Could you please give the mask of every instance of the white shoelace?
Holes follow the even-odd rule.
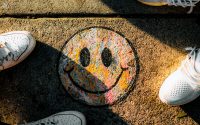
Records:
[[[18,52],[13,51],[10,47],[6,45],[6,44],[5,42],[5,46],[1,48],[0,49],[1,49],[0,52],[0,65],[2,65],[6,59],[7,61],[13,59],[11,60],[15,60],[19,57],[16,55],[20,55],[18,54],[14,54]]]
[[[200,79],[200,72],[198,72],[195,65],[196,65],[197,57],[198,54],[199,56],[200,52],[200,47],[199,49],[195,48],[193,48],[189,47],[191,48],[186,48],[186,50],[191,51],[187,56],[187,58],[182,62],[181,69],[186,75],[191,82],[194,83],[199,83]]]
[[[181,6],[185,8],[186,7],[190,7],[190,10],[188,12],[189,15],[193,10],[193,8],[200,0],[167,0],[168,5]]]
[[[25,52],[26,48],[21,48],[17,45],[18,44],[14,42],[11,44],[15,45],[15,49],[12,48],[8,43],[4,42],[2,42],[0,50],[0,66],[3,65],[4,62],[6,61],[13,60],[15,61]]]

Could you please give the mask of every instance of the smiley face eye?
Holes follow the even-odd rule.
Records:
[[[82,49],[80,53],[80,60],[81,64],[83,67],[87,67],[90,63],[90,52],[89,51],[86,47]]]
[[[111,65],[112,61],[112,56],[111,52],[108,48],[104,48],[103,52],[102,50],[101,58],[104,65],[104,66],[109,67]]]

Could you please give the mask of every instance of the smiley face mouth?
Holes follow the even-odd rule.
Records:
[[[76,87],[86,92],[96,94],[100,94],[105,93],[112,89],[112,88],[116,86],[120,79],[124,71],[128,70],[128,68],[125,68],[121,67],[122,70],[120,74],[117,78],[115,82],[110,88],[103,91],[91,91],[86,89],[81,86],[76,82],[74,81],[70,74],[73,70],[74,72],[74,67],[71,68],[71,69],[67,71],[64,69],[64,72],[67,73],[70,80]]]

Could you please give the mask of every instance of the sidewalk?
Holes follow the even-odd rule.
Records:
[[[60,111],[69,110],[77,110],[85,114],[89,125],[108,125],[112,124],[117,125],[127,124],[134,125],[140,124],[147,125],[152,124],[169,125],[181,125],[196,124],[200,123],[199,99],[192,103],[181,107],[174,107],[168,106],[160,102],[158,95],[159,88],[165,78],[177,68],[186,54],[184,48],[190,46],[196,46],[200,47],[200,26],[197,19],[193,18],[189,19],[168,19],[148,18],[144,19],[140,18],[124,18],[84,17],[78,18],[74,17],[54,18],[38,18],[34,19],[5,17],[0,19],[0,33],[16,30],[29,30],[37,40],[37,46],[31,55],[23,62],[15,67],[0,73],[0,121],[12,124],[27,121],[27,122],[40,119]],[[140,65],[139,79],[136,82],[136,86],[127,98],[120,103],[114,105],[109,107],[92,107],[81,104],[73,100],[64,89],[60,81],[57,70],[59,55],[60,51],[66,40],[78,31],[87,27],[92,27],[99,26],[107,27],[119,32],[132,42],[138,54]],[[88,4],[87,0],[81,4],[83,8],[79,10],[76,0],[69,0],[73,5],[60,4],[61,0],[55,3],[50,0],[47,2],[42,3],[38,0],[34,0],[28,4],[33,6],[26,6],[28,2],[25,0],[21,0],[21,4],[16,0],[12,3],[6,4],[0,7],[0,15],[5,14],[13,15],[22,14],[40,14],[44,16],[50,12],[55,13],[94,13],[109,14],[117,12],[105,3],[95,0],[93,4]],[[116,13],[131,13],[148,12],[133,8],[136,11],[120,10]],[[143,10],[148,7],[142,5],[136,2],[132,2],[129,6],[133,6],[133,4],[137,4],[136,8],[141,6]],[[174,13],[175,10],[166,9]],[[200,10],[198,6],[195,11]],[[149,13],[155,13],[151,7],[152,11]],[[5,7],[12,8],[6,10]],[[1,0],[0,5],[3,5]],[[164,13],[164,10],[159,12]]]
[[[168,6],[160,7],[152,7],[146,6],[140,3],[135,0],[82,0],[47,0],[43,2],[41,2],[41,0],[1,0],[0,3],[0,15],[44,15],[69,14],[71,15],[76,14],[102,14],[106,15],[113,14],[120,14],[124,15],[137,14],[171,14],[169,13],[176,14],[181,14],[186,13],[189,9],[190,8],[185,9],[181,7],[166,7]],[[193,14],[199,14],[200,12],[200,6],[196,6],[194,9]]]

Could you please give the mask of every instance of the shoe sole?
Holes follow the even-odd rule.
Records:
[[[0,34],[0,36],[5,36],[15,34],[23,34],[27,36],[30,42],[30,43],[27,49],[19,58],[19,59],[10,65],[6,67],[5,66],[3,70],[10,68],[18,64],[27,58],[34,49],[36,44],[36,42],[34,38],[32,36],[30,32],[24,31],[13,31],[11,32]]]
[[[168,104],[166,105],[176,106],[183,105],[193,101],[200,96],[200,94],[196,94],[196,93],[192,95],[191,95],[189,99],[187,98],[182,99],[184,100],[188,100],[186,101],[177,101],[173,103],[169,103],[161,96],[159,96],[159,97],[162,102]],[[180,102],[181,102],[181,103],[180,104]]]
[[[168,4],[165,2],[145,2],[141,0],[138,0],[139,2],[149,6],[164,6]]]

